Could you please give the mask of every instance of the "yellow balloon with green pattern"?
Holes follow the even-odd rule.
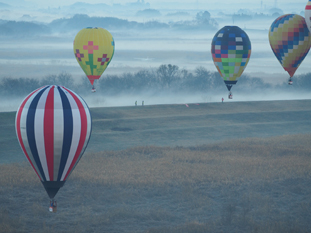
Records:
[[[115,46],[114,40],[111,34],[106,29],[100,28],[84,28],[78,32],[75,38],[73,47],[75,56],[79,64],[85,73],[89,80],[92,85],[94,84],[94,80],[99,79],[102,74],[105,70],[113,58]]]

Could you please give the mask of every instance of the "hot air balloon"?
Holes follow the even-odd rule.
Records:
[[[232,99],[231,87],[237,83],[238,79],[242,74],[249,61],[251,53],[251,43],[247,34],[240,28],[236,26],[225,26],[216,33],[213,39],[211,46],[211,50],[214,63],[219,73],[224,80],[226,86],[229,92],[229,98]]]
[[[309,0],[305,8],[305,20],[308,28],[311,33],[311,0]]]
[[[18,140],[23,151],[29,162],[41,181],[50,199],[54,202],[54,197],[65,182],[81,158],[87,146],[91,133],[91,116],[87,105],[81,97],[65,87],[53,85],[49,85],[35,90],[24,99],[19,108],[16,115],[16,131]]]
[[[292,85],[292,78],[297,69],[308,53],[311,45],[311,40],[310,33],[306,24],[305,20],[302,16],[294,14],[287,14],[277,18],[272,24],[269,30],[269,41],[273,52],[283,67],[285,71],[287,71],[290,76],[288,84]]]
[[[74,40],[73,48],[76,59],[88,78],[93,87],[92,88],[92,92],[96,92],[94,85],[94,80],[99,79],[113,58],[115,46],[114,40],[112,36],[106,29],[100,28],[84,28],[78,32]]]

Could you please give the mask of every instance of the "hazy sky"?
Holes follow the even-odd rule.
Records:
[[[276,0],[255,0],[251,1],[247,0],[228,0],[224,2],[224,6],[230,7],[230,5],[237,5],[237,4],[241,5],[241,9],[245,5],[249,5],[251,4],[255,6],[253,7],[257,7],[261,5],[261,1],[264,5],[274,5],[275,1]],[[209,1],[203,0],[145,0],[145,2],[148,2],[152,5],[159,5],[160,3],[164,4],[168,2],[182,3],[195,4],[218,4],[219,6],[219,0],[207,0]],[[48,6],[53,7],[74,4],[72,3],[78,2],[82,2],[84,1],[82,0],[50,0],[46,1],[38,0],[26,0],[24,1],[34,3],[41,6]],[[124,1],[120,0],[88,0],[83,2],[93,3],[105,3],[110,5],[114,3],[125,4],[123,3],[130,2],[136,2],[136,0],[128,0]],[[277,4],[281,7],[280,5],[291,4],[296,3],[294,4],[301,5],[306,5],[307,1],[305,0],[277,0]]]

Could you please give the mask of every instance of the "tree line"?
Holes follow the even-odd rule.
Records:
[[[193,72],[186,69],[179,69],[178,65],[164,64],[155,69],[143,69],[133,73],[125,73],[117,75],[104,75],[100,79],[95,81],[95,85],[97,90],[106,95],[137,94],[148,92],[156,94],[166,93],[175,94],[188,94],[224,92],[226,88],[224,83],[218,72],[212,72],[203,67],[197,67]],[[86,94],[90,93],[91,85],[86,76],[82,76],[75,78],[69,73],[61,73],[57,75],[48,75],[40,79],[32,78],[20,78],[2,77],[0,80],[0,96],[25,96],[34,90],[45,85],[62,85],[69,88],[79,94]],[[294,85],[289,87],[286,82],[277,85],[273,85],[266,83],[260,78],[250,77],[246,75],[242,75],[237,84],[232,90],[245,93],[269,89],[278,90],[286,90],[289,88],[293,90],[310,91],[311,87],[311,73],[308,73],[293,77]]]

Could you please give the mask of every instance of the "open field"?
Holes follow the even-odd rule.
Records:
[[[116,150],[121,150],[133,147],[153,145],[156,146],[192,146],[212,143],[230,139],[234,139],[254,137],[266,137],[295,134],[306,134],[311,132],[311,100],[297,100],[295,101],[276,101],[211,103],[189,104],[189,108],[184,105],[155,105],[151,106],[92,108],[91,111],[93,123],[92,135],[88,146],[87,151],[94,152]],[[6,163],[14,161],[24,161],[26,160],[20,148],[16,137],[15,128],[15,112],[0,113],[0,163]]]
[[[49,199],[33,170],[24,158],[15,136],[14,124],[15,112],[0,113],[0,232],[147,232],[151,233],[168,232],[266,232],[311,232],[311,186],[311,128],[310,124],[311,100],[294,101],[240,102],[218,103],[179,105],[168,105],[104,108],[92,108],[93,131],[88,149],[78,165],[56,197],[58,204],[58,211],[55,215],[48,212]]]
[[[48,197],[35,174],[27,163],[0,164],[0,232],[177,232],[283,232],[310,232],[311,202],[310,190],[311,172],[311,134],[308,135],[282,136],[264,139],[257,138],[234,140],[202,146],[184,148],[157,147],[153,146],[139,147],[118,151],[87,153],[57,196],[58,211],[55,215],[48,212]]]

